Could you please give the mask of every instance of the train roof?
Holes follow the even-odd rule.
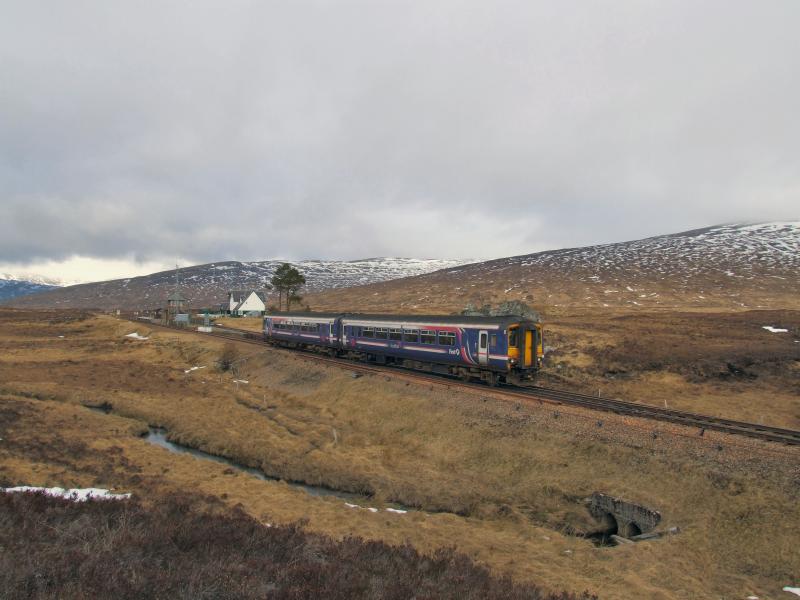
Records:
[[[344,316],[345,313],[323,312],[295,311],[288,311],[286,312],[275,312],[273,313],[269,312],[265,313],[264,317],[296,317],[319,318],[336,318]]]
[[[272,316],[303,318],[336,318],[341,317],[347,320],[364,321],[407,322],[453,324],[489,324],[502,326],[524,321],[529,322],[535,322],[531,318],[515,315],[491,316],[444,315],[408,314],[381,314],[359,313],[333,313],[292,311],[265,315]]]

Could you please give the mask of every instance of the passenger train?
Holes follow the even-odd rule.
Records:
[[[353,359],[461,377],[465,380],[482,380],[493,386],[499,383],[515,384],[533,379],[541,365],[543,356],[542,325],[538,322],[517,316],[452,316],[354,314],[342,313],[283,312],[264,315],[263,334],[265,341],[281,346],[305,349]]]

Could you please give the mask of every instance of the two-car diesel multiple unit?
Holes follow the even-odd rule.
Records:
[[[264,339],[270,343],[322,352],[331,355],[457,376],[465,380],[480,379],[494,386],[499,382],[514,383],[533,379],[541,364],[543,353],[541,324],[518,316],[485,317],[481,316],[378,315],[366,314],[287,312],[265,315],[263,326]]]

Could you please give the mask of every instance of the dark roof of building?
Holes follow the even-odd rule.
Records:
[[[233,290],[229,291],[229,296],[234,296],[234,298],[246,299],[251,293],[255,292],[258,297],[263,301],[266,301],[266,292],[253,289],[247,289],[243,290]]]

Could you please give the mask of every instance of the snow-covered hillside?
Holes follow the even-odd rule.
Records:
[[[645,309],[672,308],[777,308],[800,307],[800,221],[753,224],[730,224],[627,242],[557,250],[481,262],[379,258],[349,262],[312,260],[296,263],[307,277],[308,285],[303,292],[314,309],[434,312],[458,310],[466,304],[518,300],[535,304],[538,308],[576,306]],[[168,293],[175,288],[175,271],[167,271],[143,277],[72,286],[14,300],[13,304],[23,306],[132,309],[163,306]],[[256,262],[219,262],[180,269],[181,287],[194,306],[215,306],[223,302],[229,289],[264,287],[281,261]]]
[[[773,288],[776,280],[797,286],[800,269],[800,222],[775,222],[759,224],[731,224],[628,242],[546,252],[486,262],[472,268],[469,273],[475,278],[499,276],[508,270],[525,272],[509,287],[502,291],[506,294],[538,284],[543,273],[555,275],[562,272],[570,284],[583,284],[584,300],[608,299],[618,293],[630,304],[660,304],[659,295],[666,291],[676,294],[695,293],[697,301],[703,301],[705,291],[737,297],[742,287]],[[459,271],[449,270],[448,275],[457,275]]]
[[[800,303],[800,221],[754,224],[730,224],[633,241],[543,252],[489,261],[452,268],[406,281],[389,282],[358,291],[357,295],[334,291],[313,300],[321,308],[349,306],[357,310],[451,310],[467,302],[499,302],[505,300],[521,300],[543,306],[585,306],[642,308],[687,307],[700,309],[721,307],[738,308],[789,307]]]
[[[11,299],[52,289],[57,286],[39,281],[34,281],[16,278],[6,274],[0,274],[0,302],[6,301]]]
[[[368,284],[429,273],[438,270],[464,264],[470,261],[458,260],[394,258],[370,258],[356,261],[340,261],[306,260],[292,263],[305,275],[307,283],[304,291],[309,292]],[[237,286],[237,282],[268,282],[274,273],[275,269],[286,261],[274,260],[254,262],[227,262],[182,269],[179,274],[181,281],[187,284],[205,286],[212,280],[219,283],[230,282],[230,290]]]
[[[181,268],[176,277],[175,271],[165,271],[145,276],[70,286],[15,302],[15,305],[35,307],[90,308],[112,308],[131,309],[160,307],[165,304],[167,295],[174,290],[178,279],[184,294],[190,298],[192,306],[215,306],[225,302],[228,290],[246,288],[263,289],[270,280],[276,268],[285,261],[272,260],[255,262],[226,261]],[[303,294],[333,289],[367,284],[428,273],[436,270],[461,265],[469,261],[428,259],[388,258],[371,258],[354,261],[338,261],[306,260],[293,263],[305,275],[307,282]]]

